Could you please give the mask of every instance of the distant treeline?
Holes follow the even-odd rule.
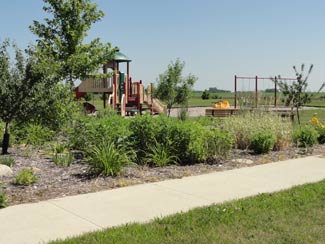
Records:
[[[225,90],[219,89],[216,87],[210,87],[209,90],[210,93],[229,93],[232,91],[228,90]]]

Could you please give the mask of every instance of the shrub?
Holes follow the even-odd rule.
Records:
[[[251,140],[250,149],[251,149],[257,154],[261,154],[270,152],[273,148],[275,144],[276,139],[273,133],[269,131],[259,131],[252,136]]]
[[[281,150],[285,149],[291,145],[292,139],[292,124],[289,119],[283,118],[271,113],[255,112],[251,112],[240,115],[231,117],[224,120],[222,124],[222,128],[232,134],[234,138],[235,142],[235,147],[239,149],[249,149],[253,135],[260,131],[269,131],[275,136],[276,140],[274,148],[276,150]]]
[[[295,144],[299,147],[310,147],[316,144],[317,143],[317,139],[319,135],[315,128],[311,127],[313,126],[306,125],[306,126],[299,128],[295,129],[293,135],[293,140]]]
[[[7,165],[5,166],[12,167],[15,163],[15,159],[13,157],[7,156],[4,156],[0,157],[0,164]]]
[[[218,159],[223,159],[227,157],[233,146],[234,141],[233,138],[230,133],[221,130],[216,128],[214,128],[209,131],[207,136],[206,138],[207,154],[209,158]]]
[[[103,141],[102,143],[92,149],[89,156],[88,162],[94,172],[101,175],[108,176],[115,176],[119,174],[125,165],[131,163],[129,152],[125,151],[125,148],[115,146],[113,142],[107,142]]]
[[[60,153],[54,153],[52,159],[55,164],[59,166],[63,166],[67,167],[71,165],[73,161],[73,157],[72,153],[68,152],[64,152]]]
[[[100,143],[104,140],[108,141],[112,141],[118,144],[125,144],[130,134],[128,126],[130,122],[129,120],[117,115],[110,115],[110,116],[99,118],[85,117],[81,117],[75,120],[72,129],[69,134],[69,142],[72,148],[88,152],[90,148]]]
[[[206,89],[205,89],[202,94],[201,97],[203,100],[206,100],[210,99],[210,95],[208,90]]]
[[[170,149],[169,151],[170,146],[159,143],[156,141],[154,145],[150,145],[149,147],[149,151],[145,152],[145,156],[144,161],[149,164],[152,165],[159,167],[163,167],[168,165],[171,164],[177,164],[178,159],[179,160],[176,156],[171,154]]]
[[[6,197],[4,193],[0,193],[0,208],[4,208],[4,207],[8,206],[8,201],[7,203]]]
[[[13,134],[14,134],[17,141],[23,143],[29,144],[35,146],[39,146],[53,138],[54,132],[51,130],[38,124],[33,124],[31,123],[19,128],[16,127],[18,126],[14,126],[13,130]]]
[[[31,169],[22,169],[15,177],[13,183],[17,185],[22,185],[27,186],[37,182],[38,181],[38,177],[35,175],[33,170]]]
[[[324,144],[325,142],[325,125],[320,122],[316,115],[318,114],[314,114],[312,118],[309,122],[312,127],[315,128],[318,133],[319,134],[317,139],[320,144]]]

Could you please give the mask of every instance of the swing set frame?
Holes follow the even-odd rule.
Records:
[[[234,106],[235,110],[237,107],[238,89],[237,91],[238,84],[238,80],[249,80],[247,81],[254,80],[255,82],[255,106],[257,109],[258,105],[258,92],[259,94],[258,87],[259,81],[266,80],[271,80],[273,83],[274,81],[274,108],[278,107],[277,106],[277,99],[278,93],[277,89],[278,87],[278,83],[277,85],[278,78],[276,77],[273,78],[269,77],[268,78],[255,76],[256,77],[240,76],[235,75],[234,78]],[[281,81],[295,81],[298,79],[294,78],[282,78],[281,76]]]

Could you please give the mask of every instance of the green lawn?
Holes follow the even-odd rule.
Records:
[[[50,243],[80,244],[85,243],[93,244],[120,243],[217,243],[284,243],[325,243],[325,181],[320,182],[297,187],[293,189],[272,194],[262,194],[258,196],[203,208],[195,209],[186,213],[179,214],[161,219],[157,219],[147,224],[131,224],[116,228],[109,229],[84,235],[78,238],[68,239],[64,241],[55,241]]]

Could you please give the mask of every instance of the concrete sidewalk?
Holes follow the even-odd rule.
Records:
[[[50,200],[38,203],[13,206],[0,210],[0,244],[7,244],[40,243],[59,238],[63,238],[130,222],[146,222],[156,217],[160,217],[202,206],[213,204],[254,195],[261,193],[277,191],[301,184],[319,181],[325,179],[325,158],[314,156],[309,157],[232,170],[185,178],[122,188],[106,191]]]

